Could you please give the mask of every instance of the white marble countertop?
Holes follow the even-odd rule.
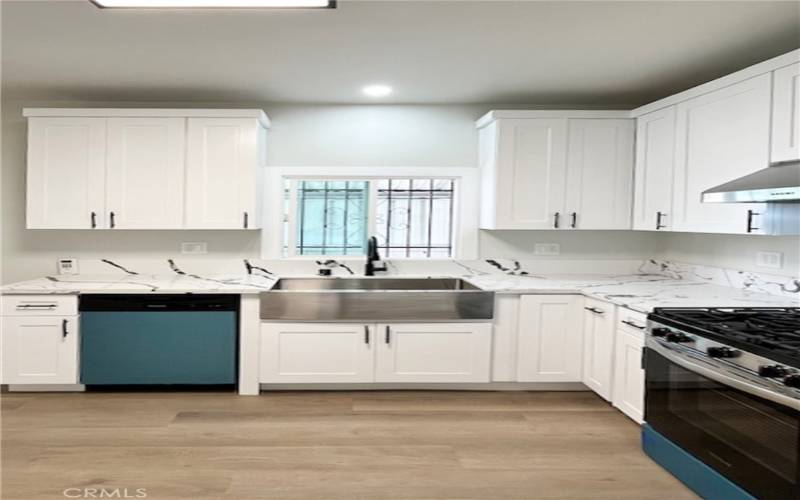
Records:
[[[646,313],[657,307],[800,307],[800,296],[777,296],[703,282],[680,280],[653,274],[584,274],[518,275],[477,272],[479,273],[441,274],[435,277],[457,277],[465,279],[482,289],[499,293],[522,294],[578,293]],[[11,284],[0,288],[1,294],[75,294],[98,293],[212,293],[255,294],[272,288],[278,277],[257,271],[252,274],[215,274],[199,275],[183,273],[170,275],[148,274],[99,274],[53,276]],[[402,277],[431,277],[403,273]],[[314,275],[291,273],[295,277]]]
[[[112,293],[128,294],[145,293],[207,293],[256,294],[272,288],[277,279],[258,275],[220,275],[212,274],[205,276],[175,274],[171,275],[61,275],[42,278],[10,284],[0,288],[0,293],[4,295],[21,294],[69,294]]]
[[[800,296],[787,297],[767,294],[702,282],[678,280],[663,276],[643,274],[621,275],[573,275],[567,274],[540,276],[532,277],[488,274],[468,278],[469,281],[483,289],[503,293],[525,294],[566,293],[579,293],[589,297],[606,301],[644,313],[648,313],[656,307],[800,307]]]

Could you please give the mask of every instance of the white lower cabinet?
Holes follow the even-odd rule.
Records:
[[[615,335],[614,378],[613,405],[638,423],[642,424],[644,413],[645,379],[645,372],[641,362],[645,345],[645,333],[646,319],[645,315],[620,308]]]
[[[612,395],[615,316],[615,306],[602,301],[587,298],[584,305],[584,336],[583,367],[582,382],[599,395],[608,401],[611,401]]]
[[[0,350],[2,354],[2,384],[78,384],[78,316],[2,316],[2,334],[0,338]]]
[[[262,323],[261,331],[260,364],[260,381],[264,383],[337,383],[372,382],[374,361],[374,327],[362,324],[322,323]]]
[[[261,327],[260,368],[260,383],[335,383],[402,382],[438,383],[453,382],[488,382],[490,377],[491,339],[491,323],[409,323],[387,324],[297,323],[265,323]]]
[[[378,324],[378,336],[376,350],[376,356],[375,382],[424,382],[437,383],[460,382],[490,382],[491,325],[484,323],[404,323],[400,324]]]
[[[520,299],[519,309],[517,355],[517,380],[521,382],[580,382],[583,362],[583,336],[582,311],[583,297],[579,295],[523,295]]]
[[[517,380],[517,348],[519,325],[519,313],[520,295],[498,294],[495,297],[492,339],[492,364],[491,381],[496,382],[509,382]]]

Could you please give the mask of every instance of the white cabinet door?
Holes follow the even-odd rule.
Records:
[[[633,214],[633,228],[639,230],[670,230],[672,215],[672,196],[674,165],[676,113],[675,105],[637,117],[634,205]]]
[[[764,74],[677,104],[677,136],[672,229],[677,231],[723,233],[748,233],[748,209],[761,214],[766,206],[762,204],[701,203],[702,191],[764,168],[768,165],[770,148],[771,74]],[[753,224],[759,228],[762,221],[756,216]]]
[[[521,382],[581,382],[583,326],[582,319],[582,309],[583,297],[574,295],[523,295],[520,300],[519,330],[517,368],[517,380]]]
[[[644,330],[633,326],[621,326],[616,329],[615,350],[615,363],[613,405],[638,423],[643,423],[645,386],[645,372],[642,366],[642,357],[645,344]],[[645,325],[643,318],[638,324],[639,328]]]
[[[2,318],[2,333],[0,337],[2,357],[2,384],[78,384],[78,325],[77,316],[62,317],[56,316],[7,316]]]
[[[417,324],[378,324],[376,371],[375,382],[407,382],[430,383],[465,382],[488,382],[490,378],[491,348],[491,323],[433,323]]]
[[[106,156],[106,118],[66,117],[31,117],[28,122],[27,199],[27,229],[86,229],[104,227],[105,166]]]
[[[109,118],[107,133],[107,182],[106,205],[109,227],[123,229],[179,229],[183,227],[185,151],[185,132],[186,120],[182,118]]]
[[[496,294],[495,300],[492,342],[492,381],[516,381],[517,373],[516,367],[517,363],[517,348],[519,321],[519,312],[520,296],[508,294]]]
[[[633,163],[634,121],[629,119],[570,119],[567,160],[567,189],[564,228],[607,230],[631,228],[631,210],[633,194]]]
[[[772,141],[771,162],[780,162],[800,159],[800,63],[796,63],[775,71],[773,75]]]
[[[261,163],[260,144],[261,131],[257,120],[244,118],[189,118],[187,132],[186,211],[186,229],[257,229],[260,223],[256,194],[260,188],[258,171]]]
[[[607,401],[611,401],[612,393],[615,317],[615,306],[598,300],[586,299],[584,307],[584,322],[583,383]]]
[[[265,323],[261,325],[260,369],[260,383],[333,383],[372,382],[374,359],[373,347],[377,339],[372,325],[331,323]]]
[[[563,225],[566,179],[566,157],[567,119],[506,119],[498,120],[497,144],[495,162],[484,164],[493,167],[492,182],[494,186],[490,197],[485,194],[481,202],[494,205],[494,218],[482,217],[483,229],[552,229],[556,224],[556,218],[560,216]]]

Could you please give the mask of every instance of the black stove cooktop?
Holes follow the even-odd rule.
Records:
[[[730,344],[766,357],[779,358],[789,358],[795,361],[794,366],[800,361],[800,306],[791,308],[657,308],[650,314],[649,319],[695,334]]]

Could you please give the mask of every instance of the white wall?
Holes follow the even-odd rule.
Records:
[[[604,260],[625,259],[643,259],[659,254],[658,235],[646,232],[622,231],[566,231],[543,230],[539,231],[480,231],[480,253],[484,256],[500,258],[531,259],[599,259]],[[540,256],[534,254],[534,245],[538,243],[556,243],[560,245],[560,256]]]
[[[490,108],[483,106],[413,106],[405,105],[385,106],[353,105],[309,106],[268,104],[264,106],[273,122],[269,137],[268,165],[284,167],[317,167],[321,166],[342,167],[380,166],[393,167],[475,167],[477,163],[477,134],[474,124],[475,120]]]
[[[477,136],[473,121],[489,109],[485,106],[369,106],[297,105],[262,103],[242,103],[232,106],[221,103],[152,103],[128,102],[129,107],[257,107],[265,109],[274,122],[269,138],[269,165],[285,167],[365,166],[384,167],[477,167]],[[239,231],[94,231],[24,230],[26,124],[20,113],[23,106],[117,106],[121,103],[44,101],[4,102],[2,106],[2,167],[0,174],[2,201],[2,246],[2,282],[7,283],[41,276],[55,271],[55,260],[60,257],[91,258],[162,258],[178,254],[181,241],[206,241],[210,258],[258,257],[262,252],[258,233]],[[784,251],[787,265],[778,274],[795,274],[800,260],[795,238],[736,236],[657,234],[646,232],[480,231],[480,253],[482,257],[533,258],[533,243],[560,243],[562,259],[643,259],[655,255],[678,260],[769,272],[752,265],[755,250]]]
[[[644,231],[480,231],[480,255],[502,258],[533,259],[631,259],[652,257],[683,262],[709,265],[740,270],[795,277],[800,277],[800,236],[770,236],[682,233],[659,233]],[[756,253],[761,251],[780,252],[784,258],[780,270],[755,266]],[[533,255],[533,248],[535,243],[559,243],[561,252],[558,257]]]
[[[477,137],[474,120],[489,109],[484,106],[372,106],[280,105],[265,103],[183,103],[32,101],[4,101],[2,107],[2,168],[0,175],[2,190],[2,282],[7,283],[36,277],[55,272],[55,260],[60,257],[92,258],[165,257],[178,255],[180,243],[186,241],[204,241],[208,243],[208,257],[219,258],[259,257],[261,252],[258,232],[232,231],[103,231],[25,230],[25,171],[26,123],[20,112],[24,106],[77,107],[258,107],[266,110],[274,123],[269,135],[268,164],[275,166],[339,166],[475,167],[477,163]]]
[[[706,234],[678,233],[660,233],[660,257],[671,260],[710,265],[741,270],[796,277],[800,276],[800,236],[773,236]],[[756,252],[760,251],[779,252],[783,254],[783,265],[781,269],[762,268],[755,265]]]

